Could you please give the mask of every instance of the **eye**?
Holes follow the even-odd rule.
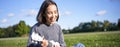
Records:
[[[46,14],[52,14],[52,12],[46,12]]]
[[[54,11],[55,14],[57,14],[57,11]]]

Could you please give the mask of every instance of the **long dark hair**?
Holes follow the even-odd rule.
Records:
[[[45,12],[47,11],[47,7],[50,5],[55,5],[57,8],[58,16],[56,20],[57,22],[59,18],[59,14],[57,5],[54,1],[50,0],[45,0],[42,4],[39,11],[36,19],[37,19],[38,23],[46,23],[46,19],[45,15],[46,13]]]

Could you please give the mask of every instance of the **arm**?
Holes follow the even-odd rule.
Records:
[[[42,47],[46,46],[51,47],[52,45],[48,40],[44,39],[43,40],[39,39],[40,37],[39,38],[37,33],[34,32],[37,32],[37,28],[34,26],[33,26],[30,31],[28,41],[27,47]],[[35,43],[37,42],[32,40],[36,40],[41,41],[43,42],[39,42]],[[34,38],[34,36],[35,36],[35,37]],[[49,45],[48,46],[48,44],[49,44]]]
[[[60,27],[59,34],[59,42],[61,47],[66,47],[66,45],[64,41],[64,37],[61,29]]]
[[[27,47],[41,47],[40,43],[37,43],[33,42],[31,37],[32,33],[36,31],[34,26],[33,26],[30,31],[28,40]]]

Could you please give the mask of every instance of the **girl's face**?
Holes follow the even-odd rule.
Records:
[[[47,7],[46,16],[47,24],[49,24],[50,25],[55,23],[58,16],[58,14],[57,7],[54,5],[50,5]]]

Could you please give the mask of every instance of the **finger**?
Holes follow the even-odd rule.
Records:
[[[44,36],[41,37],[44,39]]]
[[[40,45],[43,46],[43,44]]]

